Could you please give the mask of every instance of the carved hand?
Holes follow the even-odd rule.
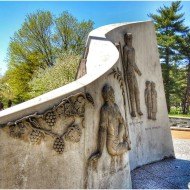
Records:
[[[89,159],[90,162],[97,161],[101,156],[100,152],[98,152],[96,153],[91,155]]]
[[[131,142],[127,137],[123,140],[128,144],[128,150],[131,150]]]
[[[89,159],[88,162],[89,160],[88,164],[92,166],[90,167],[94,168],[92,169],[95,170],[97,171],[98,160],[101,156],[100,152],[95,152],[97,153],[92,154]]]
[[[140,76],[142,75],[142,74],[140,70],[138,72],[139,77]]]
[[[128,144],[128,150],[131,150],[131,141],[129,139]]]

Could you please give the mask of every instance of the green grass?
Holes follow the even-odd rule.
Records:
[[[186,114],[182,114],[182,108],[180,107],[173,107],[175,106],[171,107],[171,109],[169,115],[169,116],[178,117],[190,118],[190,113]]]
[[[183,114],[179,114],[169,113],[169,116],[177,117],[181,117],[190,118],[190,114],[185,115]]]

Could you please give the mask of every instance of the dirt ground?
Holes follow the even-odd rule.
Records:
[[[173,140],[174,139],[190,139],[190,131],[183,131],[171,130]]]

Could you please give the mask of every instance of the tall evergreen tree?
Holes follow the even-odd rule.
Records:
[[[170,97],[172,90],[171,79],[170,75],[171,75],[172,64],[178,59],[180,58],[178,55],[177,50],[178,52],[177,45],[177,40],[180,36],[185,34],[188,30],[188,29],[189,28],[184,25],[184,13],[180,13],[182,8],[181,2],[177,1],[171,3],[170,7],[163,5],[165,6],[161,7],[157,10],[157,14],[149,14],[149,17],[154,21],[157,33],[157,38],[159,47],[160,55],[160,59],[162,64],[162,68],[164,81],[166,97],[167,105],[169,113],[171,105],[170,101]]]
[[[184,57],[185,64],[186,68],[186,77],[185,90],[182,98],[183,98],[182,104],[182,108],[183,114],[187,114],[189,112],[190,102],[190,33],[187,34],[187,35],[182,38],[179,39],[179,51]]]

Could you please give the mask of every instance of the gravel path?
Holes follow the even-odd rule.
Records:
[[[189,160],[190,162],[190,139],[174,139],[173,141],[175,153],[176,158],[180,159]]]
[[[168,159],[158,162],[151,164],[146,165],[132,171],[131,175],[132,179],[133,188],[138,189],[187,189],[188,187],[188,183],[190,183],[190,139],[175,139],[173,140],[176,159]]]

